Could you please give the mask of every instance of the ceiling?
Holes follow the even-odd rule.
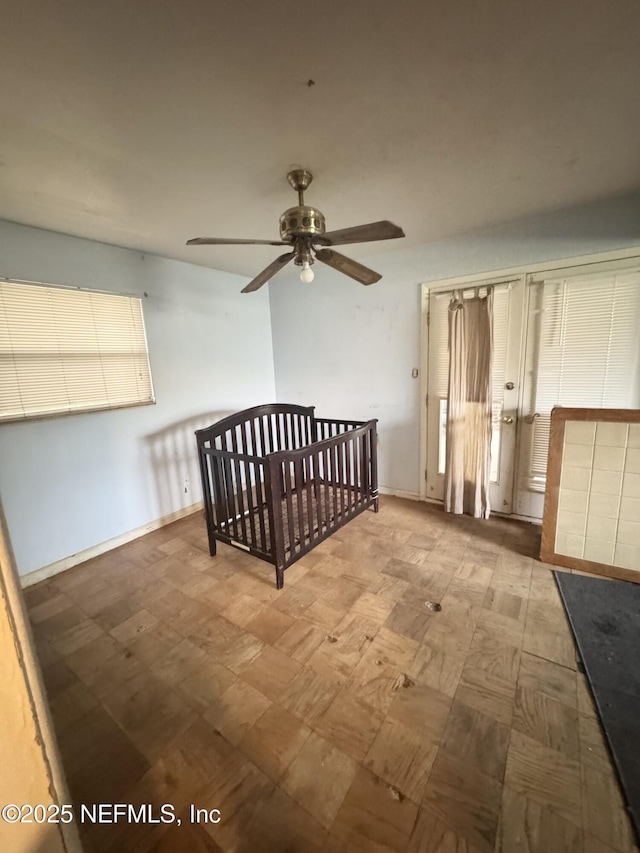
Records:
[[[193,236],[277,238],[279,213],[297,201],[284,176],[294,163],[312,170],[315,179],[305,198],[324,212],[329,230],[388,217],[406,229],[406,240],[350,248],[354,257],[420,244],[518,218],[631,191],[640,187],[640,110],[636,107],[640,81],[640,4],[635,0],[455,0],[325,0],[321,2],[270,0],[110,0],[102,3],[79,0],[25,0],[13,4],[0,29],[0,217],[247,275],[256,274],[279,250],[260,247],[184,247]]]

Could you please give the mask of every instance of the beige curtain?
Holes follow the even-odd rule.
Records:
[[[464,512],[479,518],[488,518],[490,513],[489,494],[492,402],[491,372],[493,343],[492,338],[493,295],[491,288],[483,298],[476,287],[473,298],[463,298],[462,292],[454,292],[449,307],[449,375],[447,411],[445,480],[445,511],[460,514]]]

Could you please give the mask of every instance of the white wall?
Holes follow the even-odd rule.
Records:
[[[295,273],[280,276],[269,285],[277,395],[279,401],[317,406],[318,415],[361,419],[378,418],[380,485],[414,494],[420,492],[419,443],[420,381],[411,377],[412,368],[420,366],[420,283],[640,245],[640,195],[630,195],[591,205],[587,205],[445,241],[371,257],[362,261],[384,275],[380,282],[367,288],[319,263],[315,264],[316,280],[310,285],[303,285]],[[401,223],[410,234],[410,223]]]
[[[247,278],[10,223],[0,222],[0,276],[81,286],[144,296],[143,306],[157,405],[56,418],[0,426],[0,489],[19,572],[25,574],[103,542],[198,501],[200,496],[193,430],[229,412],[275,399],[268,288],[250,296],[239,294]],[[184,480],[190,480],[186,494]]]

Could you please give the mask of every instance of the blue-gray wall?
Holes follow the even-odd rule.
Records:
[[[640,246],[640,195],[627,195],[596,204],[586,205],[419,247],[371,256],[362,261],[384,275],[381,281],[367,288],[319,263],[315,264],[316,280],[310,285],[302,284],[295,273],[279,276],[270,286],[270,298],[277,400],[316,406],[320,415],[366,419],[378,417],[380,484],[389,488],[415,494],[419,492],[420,381],[410,375],[420,362],[420,283],[425,282]]]
[[[632,195],[567,210],[420,247],[373,256],[365,261],[383,274],[382,281],[368,289],[318,263],[315,282],[304,286],[295,275],[279,275],[268,287],[249,297],[239,294],[246,278],[0,221],[0,275],[148,295],[143,303],[157,405],[0,426],[0,490],[20,573],[25,574],[127,532],[198,501],[200,494],[193,445],[193,430],[230,411],[274,399],[315,405],[320,415],[380,419],[380,484],[413,494],[419,491],[419,381],[410,377],[420,358],[420,282],[640,246],[640,196]]]
[[[194,429],[213,421],[222,414],[275,399],[272,348],[267,288],[250,296],[240,294],[246,278],[40,230],[0,221],[0,276],[109,290],[141,296],[157,405],[0,425],[0,490],[19,572],[25,574],[137,528],[198,501],[201,495],[196,465]]]

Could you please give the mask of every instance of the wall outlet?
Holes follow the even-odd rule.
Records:
[[[187,494],[188,494],[189,490],[189,480],[190,479],[186,478],[184,480],[184,493]]]

